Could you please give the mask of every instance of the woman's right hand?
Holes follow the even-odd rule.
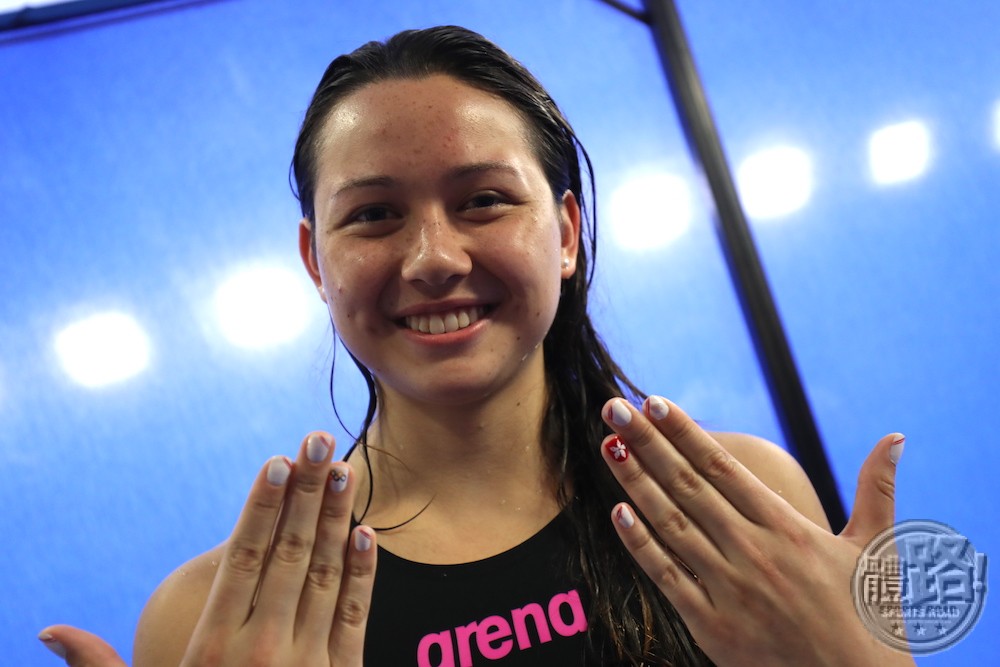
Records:
[[[323,667],[354,667],[362,665],[364,640],[376,564],[375,534],[370,528],[350,526],[356,483],[347,463],[330,463],[334,440],[328,435],[315,433],[305,439],[295,464],[283,457],[273,457],[259,473],[226,548],[207,601],[181,663],[183,667],[266,665],[295,665]],[[43,640],[73,667],[122,667],[125,663],[98,637],[69,626],[53,626],[42,631]]]

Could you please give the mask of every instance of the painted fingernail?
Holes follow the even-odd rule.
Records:
[[[658,421],[666,418],[669,412],[669,407],[664,400],[657,396],[650,396],[647,400],[647,407],[649,416]]]
[[[66,657],[67,651],[65,647],[51,635],[44,632],[38,635],[38,639],[51,651],[59,657],[64,659]]]
[[[622,427],[626,426],[630,423],[632,416],[630,411],[622,399],[615,399],[611,404],[608,414],[611,422],[617,426]]]
[[[355,535],[355,547],[358,552],[367,552],[372,546],[372,536],[367,528],[361,527],[356,530]]]
[[[292,469],[291,461],[287,457],[281,456],[276,456],[271,458],[267,468],[266,478],[269,483],[275,486],[281,486],[287,481]]]
[[[338,466],[333,468],[330,473],[329,482],[329,488],[333,491],[337,493],[343,492],[347,487],[349,475],[349,470]]]
[[[604,445],[614,460],[618,462],[623,462],[627,460],[629,456],[629,452],[624,442],[616,435]]]
[[[894,465],[898,463],[903,453],[905,441],[905,436],[897,433],[889,449],[889,456],[890,460]]]
[[[620,505],[615,513],[615,518],[621,527],[627,529],[632,527],[635,522],[633,515],[625,505]]]
[[[326,457],[330,448],[325,439],[319,433],[314,433],[309,436],[306,445],[306,455],[309,460],[314,463],[322,462]]]

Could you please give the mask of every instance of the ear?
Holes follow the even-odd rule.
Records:
[[[561,260],[568,260],[568,264],[561,269],[562,279],[568,279],[576,272],[577,255],[579,246],[581,225],[581,211],[575,196],[571,191],[567,190],[564,194],[559,207],[560,212]]]
[[[304,217],[300,222],[299,231],[299,241],[300,255],[306,270],[320,294],[321,298],[326,301],[325,291],[322,284],[322,280],[316,256],[315,249],[313,226],[309,219]]]

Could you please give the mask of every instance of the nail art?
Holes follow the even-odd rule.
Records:
[[[894,465],[898,463],[903,453],[905,441],[905,436],[901,434],[897,434],[896,438],[893,441],[889,449],[889,456],[890,460]]]
[[[610,421],[617,426],[622,427],[626,426],[630,423],[632,416],[630,411],[622,399],[615,399],[611,404],[608,414]]]
[[[59,657],[65,659],[67,652],[66,648],[51,635],[47,633],[38,634],[38,639],[51,651]]]
[[[371,548],[372,542],[372,537],[366,528],[359,528],[355,533],[355,547],[358,552],[366,552]]]
[[[339,467],[335,467],[330,471],[329,485],[330,489],[338,493],[342,492],[346,489],[348,481],[349,473],[348,469]]]
[[[627,460],[629,456],[629,452],[623,441],[616,435],[604,445],[615,461],[619,462],[623,462]]]
[[[657,396],[650,396],[647,400],[647,412],[651,418],[658,421],[666,418],[669,412],[669,407],[664,400]]]
[[[625,505],[620,505],[615,514],[615,518],[619,525],[626,529],[631,528],[635,523],[633,515],[631,513]]]
[[[271,458],[267,468],[266,478],[269,483],[275,486],[280,486],[284,484],[290,475],[292,468],[291,462],[287,457],[281,456],[276,456]]]
[[[329,451],[329,446],[323,437],[317,433],[313,433],[308,437],[306,445],[306,455],[309,460],[314,463],[322,462],[326,457]]]

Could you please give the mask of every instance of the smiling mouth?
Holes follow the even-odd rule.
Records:
[[[433,335],[455,332],[470,326],[482,318],[487,312],[487,307],[481,306],[474,306],[463,308],[458,308],[448,311],[426,315],[417,315],[405,317],[402,322],[405,327],[411,330]]]

